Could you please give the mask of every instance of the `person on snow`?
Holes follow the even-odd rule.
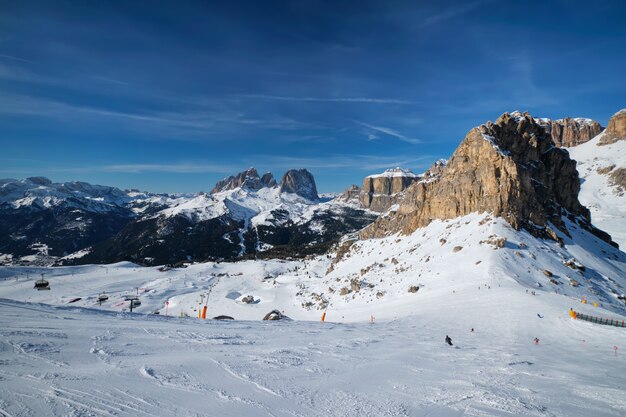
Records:
[[[534,340],[535,345],[538,345],[539,343],[539,339],[536,337]]]
[[[445,343],[446,343],[451,346],[453,346],[452,341],[451,343],[451,339],[447,334],[445,338]]]

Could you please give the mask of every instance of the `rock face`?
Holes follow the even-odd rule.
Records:
[[[258,190],[265,187],[271,187],[276,186],[276,182],[272,174],[269,172],[260,177],[256,169],[253,167],[236,175],[227,177],[217,182],[213,189],[211,190],[211,194],[213,194],[234,189],[238,187],[246,188],[252,190]]]
[[[620,140],[626,140],[626,109],[622,109],[611,117],[608,124],[607,128],[604,133],[604,134],[599,143],[599,145],[605,145],[614,143]]]
[[[342,201],[347,202],[358,202],[360,197],[361,189],[359,186],[353,184],[343,192],[341,196],[338,198]]]
[[[565,117],[567,118],[557,120],[541,119],[535,119],[538,123],[544,127],[547,133],[551,135],[552,140],[557,147],[570,147],[579,145],[588,141],[602,132],[602,127],[600,123],[591,119],[581,118],[575,118]]]
[[[591,226],[589,210],[577,201],[580,185],[575,161],[571,160],[567,151],[555,147],[550,134],[527,113],[511,113],[505,113],[494,123],[489,122],[471,130],[456,150],[440,177],[430,182],[417,182],[407,189],[397,212],[382,217],[361,232],[361,238],[381,237],[396,232],[410,233],[428,224],[434,219],[449,219],[475,212],[490,212],[505,219],[516,229],[524,228],[534,235],[557,239],[555,231],[550,228],[550,224],[567,233],[562,217],[566,216],[610,243],[610,236]]]
[[[319,199],[315,182],[313,175],[305,169],[291,169],[284,174],[280,183],[280,193],[293,193],[309,200],[314,201]]]
[[[398,168],[388,170],[381,174],[373,175],[369,176],[364,179],[363,186],[360,193],[359,199],[362,207],[367,208],[376,212],[386,212],[390,207],[398,202],[401,193],[405,190],[412,184],[421,178],[409,170]]]
[[[278,184],[277,183],[272,173],[270,172],[266,172],[261,178],[261,184],[265,187],[274,187]]]

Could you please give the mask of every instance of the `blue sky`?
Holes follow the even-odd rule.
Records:
[[[158,192],[192,192],[210,189],[218,179],[252,166],[279,176],[289,168],[306,168],[315,174],[320,192],[340,191],[369,174],[399,165],[421,172],[437,159],[449,157],[469,129],[510,110],[525,110],[542,117],[587,116],[606,124],[611,114],[626,106],[626,1],[530,1],[510,3],[498,1],[423,2],[419,1],[197,1],[79,1],[0,1],[0,177],[48,176],[55,181],[78,180]]]

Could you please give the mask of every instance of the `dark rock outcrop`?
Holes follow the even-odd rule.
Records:
[[[555,231],[551,229],[550,224],[567,233],[562,217],[566,216],[606,241],[611,242],[610,236],[591,226],[589,210],[578,202],[580,183],[575,161],[571,160],[567,151],[556,148],[549,133],[528,114],[529,113],[505,113],[493,123],[489,122],[471,130],[454,153],[439,179],[429,182],[417,182],[405,191],[405,195],[397,212],[380,218],[361,232],[361,238],[379,237],[397,232],[410,233],[428,224],[434,219],[449,219],[475,212],[490,212],[505,219],[516,229],[524,228],[535,235],[557,239]]]
[[[257,190],[263,187],[261,179],[256,169],[254,168],[250,168],[233,176],[230,176],[218,181],[210,193],[213,194],[234,189],[238,187],[244,187],[253,190]]]
[[[620,140],[626,140],[626,109],[622,109],[611,117],[608,124],[607,128],[604,133],[598,145],[605,145],[614,143]]]
[[[288,317],[284,315],[278,310],[273,310],[267,314],[263,317],[263,320],[267,321],[268,320],[272,321],[285,319]]]
[[[580,118],[575,118],[566,117],[566,118],[557,120],[535,119],[536,122],[544,127],[547,132],[551,136],[552,140],[557,147],[570,147],[579,145],[590,140],[602,132],[602,127],[599,122],[590,119]]]
[[[261,183],[263,187],[274,187],[278,184],[277,183],[272,173],[270,172],[266,172],[261,178]]]
[[[310,172],[305,169],[291,169],[284,174],[280,183],[280,193],[293,193],[312,201],[318,200],[319,198],[314,177]]]
[[[234,318],[230,316],[226,315],[219,315],[212,318],[215,320],[234,320]]]

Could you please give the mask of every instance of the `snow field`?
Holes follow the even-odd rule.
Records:
[[[626,194],[618,190],[610,181],[608,173],[602,173],[602,169],[613,166],[617,169],[626,167],[626,140],[621,140],[609,145],[597,146],[603,135],[603,132],[589,142],[567,149],[572,159],[577,160],[577,169],[582,179],[581,190],[579,196],[580,202],[591,210],[593,224],[611,235],[614,241],[618,243],[622,249],[626,247],[626,230],[624,226],[626,219]]]
[[[411,235],[355,242],[340,260],[324,256],[298,261],[278,260],[196,264],[183,269],[142,268],[129,263],[55,268],[0,267],[0,414],[16,416],[37,415],[380,416],[622,416],[626,411],[624,344],[626,329],[575,321],[568,317],[569,307],[587,314],[624,319],[624,306],[617,298],[626,285],[626,255],[571,224],[563,246],[512,229],[506,222],[484,213],[447,221],[437,221]],[[223,313],[238,320],[225,322],[195,318],[208,293],[208,318]],[[262,322],[261,318],[272,309],[282,310],[294,321]],[[138,293],[142,303],[131,316],[123,296]],[[51,284],[51,291],[36,291],[31,287],[42,272]],[[100,307],[95,300],[103,290],[111,297]],[[240,299],[251,294],[258,302],[245,305]],[[565,265],[572,257],[585,271]],[[322,303],[327,305],[326,323],[321,323]],[[455,347],[445,346],[444,336],[450,335]],[[409,286],[419,286],[417,293],[409,293]],[[166,300],[170,317],[164,318]],[[573,277],[580,286],[568,285]],[[341,287],[350,291],[340,296]]]

